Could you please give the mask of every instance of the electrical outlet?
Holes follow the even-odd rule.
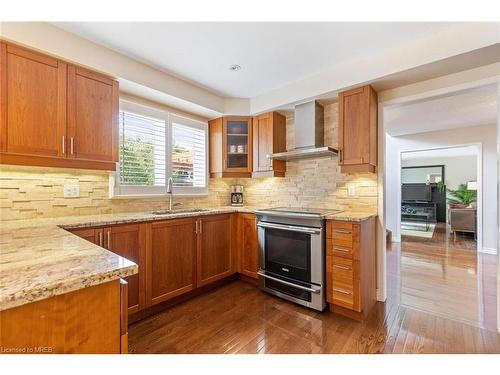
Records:
[[[356,195],[356,191],[355,186],[348,186],[347,192],[348,196],[354,196]]]
[[[64,193],[64,198],[76,198],[80,196],[80,188],[79,184],[74,184],[70,185],[65,183],[63,191]]]

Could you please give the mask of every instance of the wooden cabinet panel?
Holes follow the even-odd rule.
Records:
[[[241,224],[240,263],[240,270],[242,274],[257,279],[257,272],[259,268],[259,254],[257,234],[257,225],[256,227],[257,220],[255,214],[240,214]]]
[[[275,112],[271,112],[253,118],[253,172],[252,176],[259,177],[267,176],[272,177],[276,176],[283,177],[286,170],[286,162],[282,160],[271,160],[268,156],[274,153],[286,151],[286,121],[285,117]]]
[[[99,228],[84,228],[82,229],[74,229],[69,231],[72,232],[72,233],[88,241],[100,246],[103,246],[103,229]]]
[[[137,274],[124,278],[128,284],[128,308],[129,314],[136,312],[143,308],[145,304],[145,263],[146,241],[146,224],[129,224],[110,227],[104,229],[104,244],[107,249],[136,263],[140,270]]]
[[[64,156],[65,151],[64,140],[66,133],[66,83],[67,65],[61,61],[15,46],[1,43],[1,79],[0,100],[2,104],[0,120],[1,120],[1,151],[8,153],[45,156],[53,157]]]
[[[51,349],[50,353],[60,354],[65,353],[96,354],[101,353],[118,354],[123,346],[121,342],[120,327],[121,316],[120,303],[120,280],[116,280],[34,302],[0,312],[0,348],[22,348],[35,350],[34,354],[39,353],[46,353],[43,349]]]
[[[253,166],[253,140],[252,117],[225,117],[209,121],[209,131],[210,177],[250,177]]]
[[[147,277],[147,304],[150,305],[165,301],[169,299],[192,290],[196,287],[195,263],[196,255],[196,223],[194,219],[186,219],[170,220],[148,224]]]
[[[145,279],[146,236],[146,224],[129,224],[103,228],[87,228],[70,230],[72,233],[97,245],[105,248],[119,255],[132,261],[138,265],[139,269],[138,273],[126,278],[128,294],[128,310],[129,314],[137,312],[145,306]]]
[[[69,152],[70,156],[79,159],[93,160],[113,162],[117,162],[118,122],[118,83],[111,79],[70,65],[68,69],[68,120]]]
[[[339,94],[339,162],[342,172],[374,172],[377,164],[377,97],[376,93],[371,86],[366,86],[343,92]]]
[[[327,251],[326,275],[327,293],[327,300],[330,304],[330,310],[360,320],[371,310],[376,301],[376,262],[375,219],[371,218],[360,222],[327,221],[327,237],[326,241]]]
[[[230,275],[233,273],[232,258],[231,234],[232,230],[232,215],[228,214],[221,215],[205,216],[198,220],[199,225],[197,263],[197,287],[202,286]]]

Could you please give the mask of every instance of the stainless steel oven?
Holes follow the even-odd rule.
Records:
[[[259,277],[259,284],[262,290],[305,306],[322,311],[326,306],[325,277],[325,239],[324,216],[333,210],[310,210],[290,208],[276,208],[278,209],[261,210],[256,212],[258,219],[258,237],[260,262]]]

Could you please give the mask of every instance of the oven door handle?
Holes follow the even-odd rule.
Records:
[[[289,282],[280,279],[266,274],[264,271],[260,270],[257,273],[258,275],[271,280],[290,286],[306,291],[314,293],[319,293],[321,290],[321,288],[317,287],[310,288],[299,285]]]
[[[321,229],[317,228],[303,227],[299,226],[293,226],[278,224],[263,222],[259,222],[257,225],[258,227],[276,229],[286,230],[288,231],[305,233],[312,234],[319,234],[321,233]]]

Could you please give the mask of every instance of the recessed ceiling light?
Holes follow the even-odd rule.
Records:
[[[237,71],[241,70],[241,66],[236,64],[234,64],[230,66],[229,69],[229,70],[233,71]]]

